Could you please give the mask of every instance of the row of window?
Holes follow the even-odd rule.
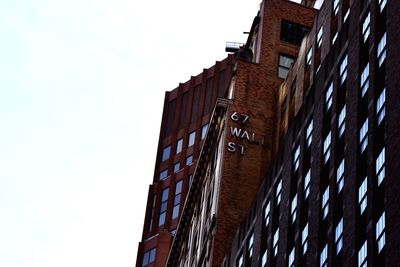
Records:
[[[164,147],[162,151],[162,155],[161,162],[163,162],[169,159],[171,155],[171,145],[167,145],[169,146]],[[196,137],[196,131],[192,131],[188,136],[188,145],[186,146],[190,147],[194,145]],[[183,146],[183,138],[181,138],[176,141],[176,145],[175,154],[179,154],[182,150]],[[201,133],[201,140],[203,140],[204,139],[208,128],[208,124],[206,124],[202,126]]]

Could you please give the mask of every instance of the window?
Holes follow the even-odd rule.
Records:
[[[327,244],[326,244],[320,254],[320,267],[326,267],[327,265],[328,248]]]
[[[304,193],[304,199],[307,199],[309,195],[310,191],[310,183],[311,173],[311,169],[309,169],[304,179],[304,187],[303,185]]]
[[[168,159],[169,159],[170,155],[171,147],[170,145],[168,146],[167,146],[163,148],[162,157],[162,162],[163,162]]]
[[[296,219],[297,203],[297,193],[292,200],[291,205],[291,219],[292,223],[294,223]]]
[[[273,250],[274,256],[276,256],[278,251],[278,247],[279,233],[279,229],[278,227],[274,234],[273,239]]]
[[[151,211],[150,219],[148,227],[148,228],[149,233],[152,229],[153,225],[154,216],[156,201],[156,195],[153,195],[153,199]]]
[[[344,16],[343,21],[345,22],[349,16],[350,12],[350,9],[348,8]]]
[[[378,181],[378,186],[381,184],[385,177],[385,148],[383,148],[380,153],[377,159],[376,160],[376,174]]]
[[[202,141],[205,137],[207,132],[208,126],[208,124],[206,124],[202,126],[201,133],[201,139]]]
[[[297,145],[296,149],[295,150],[293,163],[294,167],[294,171],[298,171],[297,170],[299,166],[300,152],[300,145]]]
[[[264,215],[265,227],[267,227],[269,223],[270,219],[270,200],[266,206],[265,205],[264,211]]]
[[[379,0],[379,7],[381,12],[382,12],[386,5],[387,1],[388,0]]]
[[[338,37],[338,33],[337,30],[333,36],[331,43],[333,45],[336,41]]]
[[[289,255],[288,263],[288,267],[292,267],[294,266],[295,252],[295,247],[293,247]]]
[[[359,140],[361,148],[360,149],[361,153],[363,153],[368,144],[368,117],[363,124],[360,130],[359,136]]]
[[[364,43],[368,39],[370,32],[370,12],[368,12],[368,14],[364,19],[363,23],[362,24],[362,32]]]
[[[302,242],[301,247],[302,245],[302,249],[303,255],[305,255],[308,247],[308,222],[303,229],[302,232],[301,236]]]
[[[336,180],[338,193],[340,193],[344,186],[344,158],[339,165],[337,169],[337,171]]]
[[[275,194],[276,201],[276,205],[279,205],[280,203],[281,197],[282,181],[281,179],[280,179],[276,187],[276,191],[275,189],[276,195]]]
[[[342,60],[340,64],[340,75],[339,73],[340,79],[340,83],[342,86],[347,77],[347,67],[348,59],[348,55],[346,54]]]
[[[383,213],[378,220],[376,224],[376,239],[378,243],[378,253],[380,253],[384,247],[385,245],[385,212],[383,212]]]
[[[190,133],[189,136],[188,147],[189,147],[193,146],[195,142],[195,138],[196,132],[194,131]]]
[[[333,9],[334,15],[337,15],[339,10],[339,6],[340,0],[334,0],[333,3]]]
[[[300,45],[303,38],[305,34],[307,34],[310,30],[305,27],[300,25],[286,20],[282,20],[281,25],[281,32],[280,37],[282,41],[288,42],[292,43],[296,45]]]
[[[361,94],[363,98],[369,87],[369,64],[368,62],[364,69],[361,75],[360,80],[360,84]]]
[[[262,262],[261,266],[264,267],[266,266],[268,254],[268,250],[266,250],[263,255],[262,258]]]
[[[358,253],[358,267],[366,267],[367,265],[367,242],[366,240],[360,249]]]
[[[385,116],[385,101],[386,95],[385,90],[384,88],[378,99],[376,103],[376,114],[378,118],[377,119],[378,125],[380,125]]]
[[[250,237],[248,241],[247,247],[248,255],[249,258],[252,257],[253,251],[254,236],[254,232]]]
[[[383,36],[379,42],[378,45],[377,52],[377,56],[379,64],[380,67],[383,63],[386,57],[386,31]]]
[[[166,179],[167,175],[168,177],[168,170],[166,169],[160,172],[159,180],[163,180]]]
[[[174,165],[174,173],[178,172],[180,169],[180,162],[176,162]]]
[[[323,26],[321,26],[318,31],[317,34],[317,47],[321,47],[322,43],[323,31]]]
[[[243,254],[241,253],[238,258],[237,263],[237,267],[239,267],[243,266]]]
[[[322,211],[323,219],[325,219],[328,214],[329,208],[329,185],[324,192],[322,198]]]
[[[143,257],[142,266],[145,266],[149,264],[154,262],[155,261],[156,253],[156,248],[153,248],[149,250],[144,253]]]
[[[339,254],[342,248],[343,244],[343,217],[339,222],[337,226],[336,225],[335,233],[335,237],[336,255],[338,255]]]
[[[173,219],[177,218],[179,214],[180,204],[182,188],[182,180],[179,180],[176,184],[175,189],[174,204],[172,214],[172,219]]]
[[[310,47],[307,53],[306,58],[306,65],[309,66],[311,65],[312,59],[312,55],[313,51],[312,47]]]
[[[189,155],[191,156],[186,157],[186,163],[185,161],[186,165],[191,165],[193,162],[193,155]]]
[[[326,111],[327,111],[331,108],[332,102],[333,85],[333,82],[331,82],[326,90],[325,95],[325,99]]]
[[[286,78],[289,71],[294,61],[294,58],[286,55],[280,54],[279,57],[278,73],[278,77],[284,79]]]
[[[313,124],[313,120],[311,120],[308,125],[307,127],[306,134],[306,138],[307,146],[309,147],[311,144],[312,140]]]
[[[158,226],[164,225],[165,221],[167,208],[168,203],[168,199],[169,189],[168,187],[163,189],[162,194],[160,209],[159,220]]]
[[[339,114],[338,121],[338,126],[339,136],[340,138],[343,134],[345,129],[345,125],[346,109],[346,104],[342,109]]]
[[[331,133],[330,131],[324,141],[323,151],[324,159],[324,163],[326,163],[329,159],[330,155],[331,139]]]
[[[367,206],[367,177],[365,177],[365,178],[361,185],[360,186],[358,191],[359,195],[358,199],[360,208],[360,214],[363,214]]]
[[[180,153],[182,150],[183,142],[183,138],[182,138],[178,140],[177,139],[176,148],[176,154]]]

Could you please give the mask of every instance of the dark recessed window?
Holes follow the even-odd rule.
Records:
[[[309,29],[303,26],[290,21],[282,20],[281,25],[281,40],[284,41],[292,43],[298,45],[300,45],[303,38],[309,31]]]

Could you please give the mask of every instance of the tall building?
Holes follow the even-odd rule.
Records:
[[[263,0],[258,13],[253,22],[247,42],[239,50],[222,62],[171,92],[166,94],[154,182],[150,189],[142,242],[139,246],[137,266],[345,266],[398,266],[400,241],[400,184],[396,181],[400,168],[396,160],[399,156],[400,134],[400,90],[396,67],[400,62],[400,52],[396,49],[400,40],[399,24],[400,2],[396,0],[305,0],[300,4],[285,0]],[[203,106],[208,80],[212,75],[216,92],[215,79],[224,80],[219,99],[214,96],[207,113]],[[190,133],[195,130],[197,134],[194,149],[183,140],[185,152],[175,156],[174,147],[182,137],[190,140]],[[193,165],[186,166],[181,176],[172,170],[177,158],[182,160],[192,154],[196,160]],[[195,98],[196,85],[199,90],[199,105],[182,104],[182,88],[188,88],[188,99]],[[182,112],[176,113],[180,105],[185,107],[185,124],[179,124]],[[181,204],[186,196],[185,204],[174,213],[175,202]],[[227,75],[220,75],[221,64],[225,67]],[[190,119],[194,114],[199,114],[196,123]],[[203,125],[207,125],[207,131],[200,135]],[[165,176],[159,176],[167,167],[169,171]]]

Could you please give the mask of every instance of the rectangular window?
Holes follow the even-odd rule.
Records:
[[[196,132],[194,131],[190,133],[189,136],[188,141],[189,139],[188,143],[188,147],[189,147],[193,146],[195,142],[195,138]]]
[[[304,199],[307,199],[309,195],[310,191],[310,183],[311,173],[311,169],[309,169],[305,177],[304,178],[304,184],[303,188],[304,192]]]
[[[336,181],[337,185],[338,194],[340,193],[344,186],[344,158],[339,165],[337,169]]]
[[[340,138],[343,134],[345,129],[345,125],[346,109],[346,104],[342,109],[339,114],[338,121],[338,126],[339,136]]]
[[[366,240],[360,249],[358,253],[358,267],[366,267],[367,265],[367,242]]]
[[[181,197],[182,187],[182,180],[179,180],[176,184],[175,190],[174,203],[172,214],[172,219],[174,219],[178,217],[179,213]]]
[[[381,184],[385,177],[385,148],[383,148],[379,154],[379,155],[376,160],[376,174],[378,182],[378,186]]]
[[[176,154],[179,154],[182,150],[183,142],[183,138],[182,138],[178,140],[177,139],[176,146]]]
[[[368,117],[363,124],[360,130],[359,136],[360,148],[361,154],[363,153],[368,144]]]
[[[328,159],[329,161],[330,155],[331,139],[331,133],[330,131],[324,141],[323,151],[324,159],[324,163],[327,163]]]
[[[278,251],[278,247],[279,233],[279,229],[278,227],[274,234],[273,239],[273,250],[274,256],[276,256]]]
[[[342,248],[343,244],[343,217],[339,222],[337,226],[336,225],[335,233],[335,237],[336,255],[338,255],[339,254]]]
[[[307,127],[306,134],[306,138],[307,146],[309,147],[311,144],[312,140],[313,124],[313,120],[311,120],[308,125]]]
[[[142,266],[145,266],[150,264],[154,262],[156,257],[156,248],[153,248],[149,250],[144,253],[143,257]]]
[[[268,254],[268,250],[266,250],[263,255],[262,258],[262,262],[261,266],[264,267],[266,267],[267,260]]]
[[[168,170],[166,169],[160,172],[159,180],[163,180],[167,178],[168,174]]]
[[[350,12],[350,9],[348,8],[344,16],[343,21],[345,22],[349,16]]]
[[[238,258],[237,263],[237,267],[242,267],[243,265],[243,254],[241,253]]]
[[[254,232],[250,237],[248,241],[247,247],[248,255],[249,258],[252,257],[253,251],[254,236]]]
[[[380,12],[382,12],[386,5],[387,1],[388,0],[379,0],[379,4]]]
[[[299,166],[300,156],[300,145],[297,145],[297,146],[295,150],[294,157],[293,161],[294,171],[298,171],[297,170]]]
[[[291,219],[292,223],[294,223],[296,219],[297,203],[297,193],[292,200],[291,205]]]
[[[307,53],[306,58],[306,65],[309,66],[311,65],[312,61],[312,55],[313,51],[312,47],[310,47]]]
[[[362,32],[364,43],[368,39],[370,32],[370,13],[369,11],[366,17],[365,17],[363,22],[362,25]]]
[[[376,112],[378,125],[380,125],[383,120],[385,116],[385,106],[386,92],[385,94],[386,89],[383,89],[383,90],[378,99],[376,103]]]
[[[323,26],[321,26],[318,31],[317,36],[317,47],[321,47],[322,43],[323,31]]]
[[[163,162],[167,160],[167,158],[168,160],[170,156],[171,146],[169,145],[163,148],[162,156],[162,160],[161,161]]]
[[[180,162],[176,162],[174,165],[174,173],[178,172],[180,169]]]
[[[325,219],[328,214],[329,208],[329,185],[324,192],[322,198],[322,211],[323,219]]]
[[[367,206],[367,178],[366,176],[364,180],[362,183],[359,188],[358,193],[358,200],[360,208],[360,214],[363,214]]]
[[[265,227],[267,227],[270,221],[270,200],[266,206],[265,205],[264,212],[264,217]]]
[[[326,111],[327,111],[331,108],[332,102],[333,85],[333,82],[331,82],[326,90],[325,95],[325,99]]]
[[[302,245],[302,251],[303,255],[305,255],[308,247],[308,222],[303,229],[302,232],[301,236],[302,242],[301,247]]]
[[[288,267],[292,267],[296,265],[294,265],[295,253],[295,247],[293,247],[289,255],[288,263]]]
[[[385,245],[385,212],[383,212],[383,213],[378,220],[376,224],[376,238],[378,245],[378,253],[382,253],[381,252]]]
[[[201,139],[202,141],[205,137],[207,132],[208,126],[208,124],[206,124],[202,126],[201,133]]]
[[[186,162],[185,160],[186,165],[191,165],[193,162],[193,155],[189,155],[191,156],[186,157]]]
[[[339,10],[339,6],[340,0],[334,0],[333,3],[333,9],[334,15],[337,15]]]
[[[360,84],[361,94],[363,98],[369,87],[369,64],[368,62],[364,69],[361,75],[360,80]]]
[[[300,45],[303,38],[309,31],[309,29],[301,25],[286,20],[282,20],[281,25],[281,30],[280,39],[283,41],[292,43],[296,45]]]
[[[386,31],[383,36],[379,42],[378,45],[377,52],[377,56],[379,64],[380,67],[383,63],[386,57]]]
[[[348,55],[346,54],[342,60],[340,64],[340,73],[339,75],[340,79],[340,83],[342,86],[345,81],[347,77],[347,67],[348,59]]]
[[[292,57],[286,55],[280,54],[279,57],[278,73],[278,77],[284,79],[286,78],[289,71],[295,59]]]
[[[281,179],[280,179],[276,187],[275,193],[276,205],[279,205],[280,203],[281,197],[282,181]]]
[[[320,254],[320,267],[325,267],[327,266],[328,250],[328,245],[326,244]]]
[[[337,30],[333,36],[331,43],[333,45],[336,41],[338,37],[338,33]]]
[[[166,214],[167,209],[168,201],[169,188],[167,187],[168,188],[164,188],[162,192],[162,195],[160,207],[159,221],[158,226],[164,225],[165,224]]]

